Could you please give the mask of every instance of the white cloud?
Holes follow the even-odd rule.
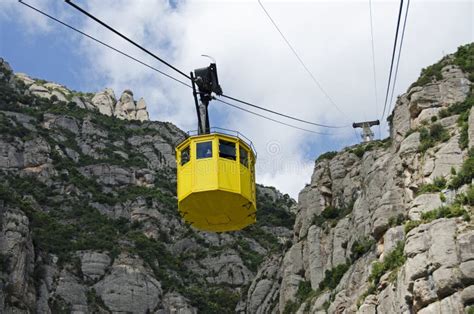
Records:
[[[199,55],[208,54],[217,59],[220,83],[225,93],[253,102],[265,107],[309,120],[330,124],[349,124],[356,120],[376,119],[381,113],[387,78],[399,1],[373,1],[379,104],[375,107],[374,101],[368,1],[262,1],[267,9],[308,66],[344,114],[332,105],[315,85],[284,43],[259,6],[257,1],[196,1],[180,2],[176,10],[165,1],[107,1],[76,1],[108,23],[186,72],[208,64],[208,60]],[[343,133],[330,137],[319,136],[281,126],[213,102],[211,113],[222,118],[217,121],[211,115],[211,121],[214,125],[238,130],[254,141],[259,154],[257,181],[276,187],[293,196],[310,180],[315,156],[307,154],[321,151],[320,146],[336,149],[357,141],[351,128],[335,131]],[[146,98],[153,119],[171,121],[185,130],[196,128],[193,98],[190,90],[84,38],[80,45],[80,52],[89,60],[90,68],[84,71],[84,78],[93,91],[111,85],[118,93],[127,88],[134,90],[136,98]],[[398,78],[396,94],[403,92],[417,77],[421,68],[435,62],[445,53],[453,52],[457,46],[473,40],[473,5],[471,1],[412,1]],[[63,5],[57,13],[82,24],[87,31],[112,44],[177,77],[182,78],[121,39],[84,17],[79,18],[69,6]],[[268,149],[276,142],[279,148],[276,154]],[[387,135],[385,124],[382,128],[383,136]]]

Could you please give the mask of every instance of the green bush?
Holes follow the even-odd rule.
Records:
[[[419,221],[416,221],[410,220],[405,222],[404,229],[405,234],[406,234],[411,230],[417,227],[423,222]]]
[[[330,222],[333,227],[339,220],[343,218],[351,212],[353,208],[353,203],[350,204],[342,208],[337,208],[333,206],[328,206],[322,211],[320,215],[314,215],[311,223],[320,227],[326,222]]]
[[[471,183],[473,178],[474,178],[474,148],[471,148],[469,152],[468,157],[464,162],[461,168],[457,173],[451,180],[448,187],[456,189],[460,187],[465,184],[469,184]]]
[[[430,126],[429,130],[425,128],[420,128],[420,145],[418,149],[419,152],[426,152],[430,148],[434,146],[439,142],[444,142],[448,140],[450,136],[448,132],[440,123],[435,123]]]
[[[443,218],[450,218],[462,216],[467,212],[462,208],[462,205],[458,204],[453,204],[449,206],[443,206],[438,208],[431,211],[425,212],[421,214],[421,218],[426,222],[429,222],[436,219]]]
[[[472,43],[471,43],[466,45],[460,46],[454,55],[455,58],[454,63],[460,67],[463,71],[469,74],[469,79],[474,82],[474,44]]]
[[[325,271],[325,276],[324,278],[319,285],[319,290],[324,290],[325,288],[334,289],[335,289],[346,272],[349,268],[349,264],[345,263],[346,264],[340,264],[333,268]]]
[[[365,150],[363,146],[358,146],[358,147],[352,150],[352,154],[353,153],[358,157],[360,158],[364,156]]]
[[[193,286],[187,288],[185,294],[190,301],[191,305],[197,308],[199,313],[212,313],[219,314],[234,313],[235,308],[240,298],[239,294],[227,287],[209,287],[205,288],[193,285]]]
[[[434,80],[441,80],[442,78],[441,69],[446,65],[446,61],[443,57],[443,59],[437,63],[422,69],[420,76],[417,81],[410,86],[409,89],[416,86],[423,86],[427,84],[432,82]]]
[[[368,237],[364,237],[360,239],[355,241],[354,242],[351,247],[351,260],[354,261],[365,254],[366,253],[372,248],[375,243],[375,239]]]
[[[388,223],[390,227],[398,226],[403,224],[405,222],[406,218],[406,216],[405,215],[400,213],[396,216],[394,216],[390,217]]]
[[[294,200],[286,194],[279,198],[273,200],[267,195],[263,193],[257,193],[257,224],[260,226],[283,226],[292,229],[295,219],[295,214],[287,209],[295,204]]]
[[[385,255],[383,262],[375,262],[372,267],[372,271],[370,275],[368,279],[376,285],[378,284],[382,275],[389,271],[393,271],[404,264],[406,259],[403,252],[405,243],[403,241],[399,241],[396,246],[392,251]]]
[[[312,289],[310,281],[300,281],[296,295],[296,297],[299,302],[300,303],[304,302],[310,295],[314,290]]]
[[[461,149],[466,149],[468,146],[469,140],[469,136],[468,132],[469,128],[468,118],[469,120],[470,109],[469,109],[461,113],[458,119],[458,125],[460,129],[460,132],[459,145]],[[471,109],[474,104],[474,96],[472,96],[472,91],[471,89],[471,94],[468,98],[464,103],[467,103],[469,107]]]
[[[299,307],[297,303],[293,301],[289,301],[285,306],[283,313],[284,314],[291,314],[296,313]]]
[[[447,180],[443,177],[436,177],[433,181],[433,183],[425,184],[421,185],[417,191],[417,195],[419,195],[427,193],[433,193],[440,192],[444,189],[445,189],[447,184]]]
[[[336,219],[339,215],[339,209],[336,208],[332,206],[328,206],[322,211],[321,216],[322,216],[327,219]]]
[[[337,152],[335,151],[330,151],[322,154],[316,159],[316,163],[317,162],[327,159],[330,160],[336,156],[337,154]]]
[[[472,185],[470,185],[468,190],[466,194],[466,203],[470,205],[470,206],[474,206],[474,186]]]

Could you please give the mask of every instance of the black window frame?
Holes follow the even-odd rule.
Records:
[[[246,168],[250,168],[249,165],[250,158],[249,157],[249,151],[244,147],[239,145],[239,158],[240,164],[246,167]],[[243,152],[245,152],[246,158],[244,159],[243,160],[242,153]],[[246,162],[243,162],[244,161]]]
[[[237,152],[236,143],[234,142],[222,139],[219,139],[219,157],[222,158],[235,161],[237,160]],[[227,146],[226,150],[227,149],[230,148],[231,145],[233,145],[233,150],[234,152],[233,156],[230,151],[224,151],[223,147]]]
[[[190,160],[191,159],[190,152],[190,145],[187,145],[186,147],[181,150],[180,155],[180,162],[181,166],[183,166],[187,164]],[[182,157],[187,150],[187,160],[184,158]],[[186,160],[184,163],[183,160]]]
[[[202,142],[197,142],[196,145],[196,159],[203,159],[212,158],[213,156],[213,149],[212,140],[208,141]],[[199,146],[201,145],[211,145],[205,147],[204,150],[200,150]],[[207,154],[207,150],[203,155],[202,152],[208,149],[209,149],[210,149],[210,155]]]

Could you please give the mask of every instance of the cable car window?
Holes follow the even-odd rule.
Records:
[[[236,150],[235,143],[223,140],[219,140],[219,156],[223,158],[234,160],[236,160]]]
[[[197,159],[210,158],[212,157],[212,143],[210,140],[209,142],[205,142],[197,143],[196,146],[197,155]]]
[[[181,153],[181,166],[189,162],[190,160],[190,147],[188,146],[182,150]]]
[[[248,168],[248,154],[247,150],[241,147],[239,148],[240,156],[240,163],[246,167]]]

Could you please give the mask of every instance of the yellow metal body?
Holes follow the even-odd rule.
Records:
[[[256,221],[255,159],[256,157],[251,147],[240,138],[218,133],[212,133],[203,135],[191,136],[178,145],[176,149],[177,171],[177,191],[179,211],[184,220],[196,228],[205,231],[221,232],[239,230]]]

